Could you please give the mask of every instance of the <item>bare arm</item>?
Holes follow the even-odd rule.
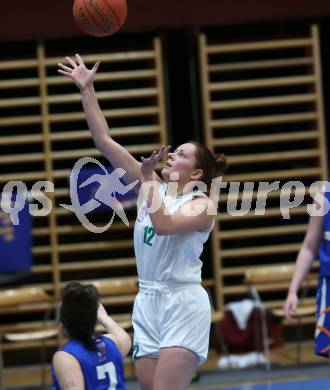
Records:
[[[131,348],[132,344],[131,339],[128,333],[108,315],[105,309],[102,304],[99,304],[98,313],[98,322],[105,328],[108,333],[105,336],[112,339],[116,344],[122,355],[124,358],[128,354]]]
[[[147,185],[152,181],[153,176],[152,176],[154,168],[163,155],[168,150],[163,148],[157,153],[154,152],[149,158],[142,158],[141,175],[142,188],[147,202],[147,206],[149,210],[149,215],[155,231],[158,235],[167,235],[205,229],[213,223],[213,216],[208,214],[210,200],[205,198],[197,198],[190,201],[183,205],[179,211],[173,214],[169,214],[161,197],[158,189],[156,185],[151,186]]]
[[[85,390],[83,375],[80,366],[79,362],[71,355],[63,351],[59,351],[54,354],[53,360],[53,365],[56,377],[60,386],[61,390]]]
[[[115,169],[119,167],[124,169],[127,173],[123,178],[129,183],[140,179],[140,171],[141,163],[134,158],[126,149],[111,138],[109,128],[106,120],[101,110],[98,102],[93,84],[96,72],[99,66],[99,62],[96,63],[92,69],[88,69],[80,56],[77,53],[75,61],[67,56],[66,58],[71,66],[67,66],[60,63],[58,72],[65,76],[70,78],[76,85],[79,89],[82,97],[82,102],[87,122],[96,146],[100,151],[110,162]],[[156,174],[153,180],[160,180]]]
[[[323,217],[319,216],[311,216],[309,222],[307,231],[302,245],[297,257],[295,269],[291,282],[284,308],[287,320],[292,320],[298,304],[298,299],[297,295],[300,288],[307,275],[311,268],[312,263],[316,256],[322,236]]]
[[[177,233],[185,233],[185,232],[201,230],[205,229],[211,225],[213,221],[213,216],[208,214],[207,212],[209,208],[209,200],[205,198],[197,198],[184,204],[179,211],[173,214],[169,214],[160,196],[158,188],[152,187],[147,196],[147,208],[153,208],[153,203],[161,206],[154,209],[156,210],[149,213],[149,216],[156,233],[159,235],[169,235]]]

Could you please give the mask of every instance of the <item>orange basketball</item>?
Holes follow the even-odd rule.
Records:
[[[126,19],[127,15],[127,5],[126,0],[75,0],[73,7],[73,15],[76,22],[80,29],[87,34],[98,37],[102,37],[110,35],[114,33],[122,26]]]

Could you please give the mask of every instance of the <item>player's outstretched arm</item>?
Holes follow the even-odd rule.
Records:
[[[57,72],[71,79],[79,89],[82,97],[82,102],[87,122],[96,146],[100,151],[110,162],[115,169],[119,167],[124,169],[127,173],[124,178],[127,182],[131,182],[140,179],[140,169],[141,163],[134,158],[127,150],[111,138],[110,131],[106,120],[100,108],[96,95],[93,83],[99,66],[99,61],[94,65],[92,69],[88,69],[80,55],[76,54],[75,58],[66,57],[69,65],[58,64],[59,68]]]
[[[125,357],[129,352],[132,346],[131,338],[127,332],[117,323],[108,315],[105,309],[102,304],[99,304],[98,313],[97,312],[98,318],[98,322],[105,328],[108,333],[104,336],[111,338],[115,342],[123,357]]]
[[[290,321],[294,321],[294,317],[298,304],[298,292],[307,275],[311,268],[313,260],[315,259],[320,243],[322,235],[323,220],[323,216],[311,216],[309,222],[307,231],[300,250],[297,257],[295,269],[291,282],[287,297],[284,306],[285,317]]]

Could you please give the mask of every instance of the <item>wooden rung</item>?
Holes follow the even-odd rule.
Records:
[[[24,173],[4,174],[0,175],[0,183],[2,183],[14,180],[31,181],[35,182],[37,180],[46,180],[46,173],[44,172],[37,171],[35,172]]]
[[[262,284],[258,285],[258,293],[265,293],[282,291],[286,292],[289,287],[289,282],[277,282],[275,283],[270,283]],[[226,286],[222,287],[225,296],[228,295],[233,296],[231,295],[236,295],[249,294],[249,289],[247,285],[241,284],[242,285],[230,286]],[[310,282],[310,287],[314,289],[317,285],[317,280]],[[278,302],[277,306],[284,305],[284,299],[280,302]],[[264,301],[265,307],[270,308],[267,301]]]
[[[69,263],[63,263],[59,265],[60,270],[64,272],[69,272],[79,270],[107,269],[126,268],[135,267],[136,263],[135,258],[125,258],[121,259],[116,259],[100,260],[86,261],[82,262],[77,260],[78,261],[73,261]],[[36,274],[51,272],[52,270],[52,265],[36,265],[32,267],[32,272]]]
[[[10,155],[4,156],[0,156],[0,164],[18,164],[23,163],[34,162],[43,161],[45,157],[44,153],[33,153],[27,154],[23,153],[25,154]]]
[[[120,277],[122,278],[117,278],[101,279],[84,281],[84,284],[92,284],[96,287],[98,291],[101,296],[113,296],[125,294],[133,294],[138,292],[138,281],[137,277]]]
[[[131,145],[133,146],[127,145],[123,145],[127,151],[128,150],[130,153],[135,154],[145,153],[148,154],[153,152],[151,151],[157,150],[160,148],[160,144],[143,144],[139,145]],[[57,170],[53,170],[53,177],[56,178],[65,178],[69,177],[70,173],[70,169],[66,169],[60,170],[61,169]],[[1,181],[1,175],[0,177],[0,183]]]
[[[90,62],[94,64],[97,60],[105,63],[108,62],[129,61],[133,61],[147,59],[154,59],[155,55],[154,51],[150,50],[141,51],[121,52],[105,54],[106,53],[101,53],[88,55],[84,55],[84,61],[86,64]],[[66,59],[62,57],[54,57],[45,59],[45,65],[50,66],[56,66],[60,62],[65,63]]]
[[[115,321],[124,329],[127,330],[131,329],[133,325],[132,324],[132,320],[130,319],[126,319],[128,320],[119,320]],[[96,329],[97,332],[100,332],[100,330],[98,330],[103,328],[103,331],[101,332],[105,333],[106,331],[103,327],[101,326],[97,326]]]
[[[78,225],[61,225],[57,227],[57,230],[59,234],[65,234],[65,235],[81,233],[87,233],[86,229],[78,222],[77,221]],[[49,228],[47,227],[34,227],[33,230],[33,235],[36,236],[47,236],[49,233]],[[111,226],[111,230],[113,231],[117,230],[123,230],[123,228],[118,222],[114,222]],[[69,195],[69,190],[67,190],[67,195]],[[125,229],[128,229],[125,224]],[[133,223],[135,221],[129,221]]]
[[[12,69],[16,70],[21,69],[38,68],[38,61],[35,59],[29,59],[31,60],[25,59],[23,60],[21,59],[17,60],[3,61],[0,62],[0,70],[7,70]]]
[[[91,149],[80,149],[72,150],[56,151],[51,153],[53,160],[58,160],[75,159],[88,156],[91,157],[96,157],[101,156],[101,154],[99,150],[95,148]]]
[[[10,118],[0,118],[0,126],[14,126],[32,124],[41,124],[42,118],[40,115],[32,115],[28,116],[18,116]]]
[[[222,290],[224,297],[226,297],[226,295],[230,295],[231,297],[234,295],[239,295],[246,294],[246,296],[249,292],[248,287],[244,285],[236,285],[232,286],[224,286],[223,285]]]
[[[214,281],[213,277],[212,279],[205,279],[202,281],[202,285],[205,287],[213,287],[215,282]]]
[[[78,221],[78,225],[61,225],[57,227],[58,234],[61,235],[80,234],[80,233],[84,234],[88,232],[86,230]],[[111,231],[120,231],[130,229],[126,225],[121,222],[113,222],[111,226]],[[134,224],[135,220],[132,220],[128,222]],[[133,229],[133,226],[129,227]]]
[[[9,341],[15,342],[28,341],[33,341],[31,340],[38,341],[45,340],[58,335],[59,330],[57,328],[53,329],[41,330],[37,331],[37,330],[29,332],[19,333],[8,333],[4,335],[4,338]]]
[[[104,110],[103,113],[106,118],[117,118],[121,117],[125,118],[138,116],[159,115],[159,107],[140,107],[138,108],[130,108],[120,109]],[[85,116],[83,112],[74,112],[72,113],[51,114],[49,117],[50,121],[54,123],[59,122],[73,121],[80,120],[85,120]],[[1,126],[1,119],[0,124]]]
[[[241,127],[256,126],[268,125],[288,123],[297,122],[302,122],[315,121],[318,117],[318,113],[310,113],[285,114],[250,117],[237,118],[231,119],[222,119],[212,120],[210,123],[211,127],[216,128],[222,128],[222,130],[225,128]]]
[[[125,295],[115,296],[107,296],[102,299],[102,303],[105,305],[114,305],[118,306],[123,305],[132,305],[136,296],[136,294],[129,295],[129,294]]]
[[[262,153],[258,153],[245,155],[231,156],[228,157],[228,162],[230,166],[248,163],[273,162],[271,161],[286,161],[300,159],[306,159],[310,158],[319,157],[320,153],[319,149],[312,149],[308,150],[303,150],[282,152]]]
[[[145,126],[134,126],[118,128],[111,128],[110,133],[113,138],[118,137],[123,137],[143,135],[144,136],[150,134],[160,133],[160,127],[156,125],[152,125],[148,126]],[[72,131],[64,132],[52,133],[50,137],[54,141],[58,141],[82,139],[92,139],[91,134],[89,130],[82,130],[80,131]]]
[[[23,78],[23,79],[3,80],[0,81],[0,90],[3,89],[19,89],[31,87],[38,87],[39,85],[39,79],[37,78]]]
[[[122,109],[108,110],[104,110],[103,112],[106,117],[109,118],[125,117],[153,115],[158,115],[160,110],[158,106],[154,106],[156,107],[150,107],[128,108]]]
[[[289,288],[289,283],[287,282],[283,282],[285,283],[280,283],[272,284],[268,283],[267,285],[260,285],[258,290],[260,293],[265,292],[272,292],[285,291]],[[229,286],[224,286],[223,289],[224,295],[237,295],[248,294],[249,292],[249,288],[243,284],[239,285]]]
[[[305,233],[307,229],[307,224],[299,224],[301,225],[282,226],[278,226],[258,228],[237,229],[230,231],[222,231],[217,233],[218,239],[223,240],[239,239],[248,238],[263,237],[267,237],[281,235],[285,235]]]
[[[136,263],[135,258],[131,258],[111,259],[106,260],[102,260],[84,261],[85,262],[77,261],[73,261],[69,263],[60,264],[60,270],[65,272],[79,270],[107,269],[126,268],[135,267]]]
[[[289,194],[292,195],[304,195],[304,196],[309,193],[310,189],[311,188],[307,186],[307,187],[301,189],[301,188],[296,189],[295,191],[291,189],[287,189],[283,190],[284,189],[268,192],[263,190],[259,190],[259,189],[252,192],[252,199],[256,201],[257,197],[261,198],[263,197],[267,197],[267,199],[273,199],[278,198],[282,195],[288,196]],[[241,201],[243,194],[243,192],[239,192],[238,196],[238,198],[236,194],[231,194],[230,192],[227,194],[221,194],[220,192],[220,201],[224,203],[226,202],[235,201],[236,203],[237,199]],[[245,196],[251,196],[249,192],[245,190]]]
[[[255,285],[265,283],[278,281],[280,282],[285,281],[290,282],[295,269],[295,264],[293,263],[289,265],[275,264],[277,265],[265,265],[253,268],[247,269],[244,274],[245,278],[245,282],[250,285]],[[315,274],[308,274],[305,283],[307,286],[311,284],[311,282],[315,282],[319,277]]]
[[[13,323],[9,323],[1,324],[0,327],[0,334],[9,333],[28,331],[37,330],[35,329],[40,329],[41,325],[39,319],[38,321],[22,322],[24,321],[17,323],[18,322]],[[56,324],[56,322],[54,321],[48,320],[42,322],[42,326],[46,329],[51,329],[55,328]]]
[[[275,281],[274,283],[268,282],[258,284],[258,291],[263,292],[267,292],[275,290],[282,290],[287,291],[290,283],[290,279],[288,280],[283,280],[283,282],[279,281]],[[311,289],[312,288],[316,287],[318,282],[318,278],[316,277],[313,279],[311,279],[308,285]],[[284,305],[284,301],[283,299],[283,303]]]
[[[225,91],[246,89],[261,88],[267,88],[287,86],[294,86],[299,85],[312,84],[316,82],[315,76],[300,76],[280,77],[264,79],[258,79],[238,81],[221,82],[213,83],[209,83],[207,86],[210,92],[218,91]]]
[[[50,273],[54,270],[53,269],[51,264],[44,264],[42,265],[38,265],[32,266],[32,273],[35,274],[39,274]]]
[[[263,302],[266,308],[269,309],[282,308],[284,303],[284,299],[279,299],[281,300],[264,300]],[[315,298],[309,298],[307,297],[303,299],[304,303],[304,304],[308,305],[315,304]]]
[[[280,281],[284,281],[288,282],[291,280],[294,270],[294,264],[289,265],[283,265],[261,266],[246,270],[245,275],[245,282],[250,285],[255,285],[256,283],[260,283]]]
[[[271,180],[288,179],[292,179],[290,180],[296,179],[298,180],[305,177],[313,177],[313,176],[317,177],[317,180],[321,180],[321,175],[320,177],[322,171],[320,167],[307,168],[275,171],[255,172],[239,174],[226,175],[226,181],[230,182],[233,181],[239,182],[250,181]]]
[[[249,212],[243,216],[237,215],[231,215],[228,213],[220,213],[216,216],[216,220],[221,221],[227,221],[235,219],[237,221],[244,218],[246,220],[260,218],[265,218],[282,217],[282,213],[280,209],[278,208],[268,208],[263,215],[259,215],[255,213],[255,209]],[[306,206],[301,206],[290,209],[290,215],[307,215],[306,208]]]
[[[88,130],[80,130],[76,131],[72,131],[62,132],[51,133],[49,138],[53,141],[64,141],[77,140],[88,139],[92,139],[91,132]]]
[[[131,153],[131,154],[135,154],[146,153],[146,154],[151,153],[155,150],[156,150],[160,149],[161,145],[162,144],[142,144],[138,145],[125,145],[125,149]]]
[[[49,228],[47,227],[33,227],[32,232],[34,236],[47,236],[49,233]]]
[[[38,255],[42,255],[51,253],[51,247],[49,246],[36,246],[36,245],[32,247],[32,254],[37,256]]]
[[[37,302],[32,304],[27,304],[16,306],[11,306],[1,307],[0,305],[0,314],[6,314],[31,313],[35,313],[44,312],[51,309],[55,310],[56,308],[56,303],[54,302],[43,302],[41,303]]]
[[[303,317],[301,317],[299,321],[301,325],[311,325],[315,326],[315,321],[316,323],[315,317],[315,313],[314,315]],[[285,319],[283,319],[282,322],[283,325],[287,327],[297,327],[297,322],[291,322]]]
[[[236,99],[219,101],[215,101],[209,104],[209,108],[212,110],[230,109],[247,108],[255,107],[272,106],[280,105],[285,104],[308,103],[316,101],[316,94],[309,93],[311,94],[290,95],[275,97],[250,98],[248,99]]]
[[[298,252],[301,246],[301,242],[298,243],[290,244],[271,245],[265,246],[258,246],[242,248],[234,249],[223,249],[216,254],[223,259],[233,258],[237,258],[266,255],[272,255],[284,253]]]
[[[11,145],[28,144],[40,142],[44,141],[43,140],[43,136],[40,134],[34,134],[30,135],[24,135],[6,136],[0,137],[0,145]]]
[[[229,267],[223,268],[218,272],[221,272],[221,275],[226,276],[235,276],[244,275],[245,272],[250,269],[253,270],[260,269],[260,265],[256,265],[258,266],[249,266]],[[290,262],[285,262],[275,265],[278,266],[294,266],[294,263]],[[315,262],[314,261],[312,268],[314,270],[319,270],[319,266],[320,265]],[[274,265],[276,264],[270,264],[269,266],[276,266]],[[269,267],[267,266],[269,265],[265,265],[262,267]]]
[[[102,92],[98,92],[97,95],[99,101],[105,100],[120,99],[142,98],[147,97],[153,97],[158,94],[158,90],[155,88],[141,88],[139,89],[131,89],[114,91]],[[50,104],[61,103],[59,104],[66,103],[80,102],[81,98],[80,94],[68,94],[64,95],[49,96],[46,101]],[[0,102],[0,108],[1,106],[1,100]]]
[[[133,247],[133,239],[126,239],[124,240],[119,240],[96,242],[85,242],[69,244],[59,244],[58,249],[59,253],[70,253],[74,252],[78,253],[83,252],[90,252],[102,250],[123,249],[129,248]]]
[[[57,151],[52,153],[52,156],[54,160],[76,159],[77,158],[86,156],[93,157],[101,156],[101,154],[98,149],[94,148],[92,149],[79,149],[73,150]],[[151,152],[156,149],[159,149],[160,145],[159,146],[158,144],[156,148],[153,148],[148,145],[134,145],[130,146],[125,147],[127,151],[134,154],[139,153],[147,153]],[[1,158],[0,161],[1,163]]]
[[[37,287],[24,287],[20,288],[9,288],[0,290],[0,306],[6,306],[19,305],[28,303],[39,302],[43,302],[48,301],[52,299],[47,293],[44,289]]]
[[[30,106],[35,106],[40,105],[41,101],[40,97],[28,97],[24,98],[4,99],[0,99],[0,108],[7,108],[14,107],[14,108]]]
[[[152,69],[147,69],[145,70],[122,71],[110,72],[105,72],[97,73],[95,80],[97,82],[105,81],[104,82],[124,80],[134,80],[149,79],[153,79],[157,76],[156,70]],[[49,76],[47,79],[47,83],[49,86],[56,85],[68,84],[72,84],[72,81],[66,77],[53,76]]]
[[[256,42],[249,42],[232,44],[210,45],[206,47],[206,51],[208,54],[227,53],[242,52],[262,50],[270,50],[292,48],[307,47],[313,45],[313,40],[310,38],[301,38],[299,39],[292,39],[272,40]]]
[[[8,341],[9,342],[4,342],[2,346],[3,347],[3,351],[18,351],[27,349],[28,350],[35,349],[40,350],[40,341],[36,342],[37,341],[22,341],[13,343]],[[43,341],[43,346],[49,348],[58,348],[58,340],[55,338],[51,338]]]
[[[212,311],[211,316],[211,322],[214,323],[218,322],[222,320],[224,316],[224,313],[219,311]]]
[[[103,250],[122,249],[133,248],[133,240],[119,240],[117,241],[105,241],[97,242],[93,243],[93,247],[89,242],[84,242],[72,244],[62,244],[58,246],[59,253],[70,253],[75,252],[77,253]],[[41,245],[32,247],[32,254],[36,256],[43,255],[47,254],[51,252],[51,247],[46,245]]]
[[[316,306],[317,305],[313,304],[309,306],[299,306],[296,311],[294,317],[297,318],[305,316],[310,316],[316,313]],[[285,317],[284,309],[274,309],[270,312],[274,315],[280,317]]]
[[[259,69],[279,68],[286,67],[291,67],[305,65],[312,65],[314,60],[310,57],[306,57],[304,58],[293,58],[274,60],[251,61],[245,62],[241,62],[227,63],[211,65],[207,66],[207,70],[212,73],[217,72],[240,71],[252,69],[252,70]]]
[[[315,130],[306,131],[285,133],[270,134],[264,135],[242,136],[226,138],[221,138],[213,140],[212,144],[215,146],[224,146],[258,144],[284,142],[290,142],[304,140],[313,140],[319,138],[320,136],[319,132]]]

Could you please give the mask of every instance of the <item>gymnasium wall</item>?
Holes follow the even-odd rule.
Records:
[[[293,20],[320,17],[325,17],[330,14],[330,2],[322,0],[289,0],[285,1],[273,0],[264,1],[260,0],[209,0],[201,2],[196,0],[173,0],[161,1],[139,0],[128,0],[129,15],[123,30],[125,32],[194,26],[244,23],[277,20]],[[1,1],[0,26],[0,40],[27,39],[41,37],[73,36],[82,35],[74,23],[72,17],[72,0],[18,0],[14,3],[7,1]]]
[[[157,55],[146,53],[158,59],[157,72],[149,69],[153,61],[148,62],[147,76],[151,71],[151,78],[143,87],[154,110],[160,90],[166,104],[156,112],[167,121],[160,121],[162,131],[148,127],[152,138],[140,142],[123,134],[124,123],[119,123],[116,136],[121,137],[139,154],[153,151],[153,143],[163,144],[165,131],[169,142],[176,145],[190,138],[204,139],[206,134],[203,118],[203,88],[207,85],[201,83],[199,56],[201,49],[199,43],[200,33],[205,33],[210,42],[228,50],[227,43],[288,38],[304,38],[311,19],[318,22],[322,44],[323,82],[326,111],[329,93],[328,72],[330,61],[325,50],[330,32],[330,2],[319,0],[267,0],[207,0],[203,2],[183,0],[152,1],[142,0],[128,0],[129,15],[121,34],[103,40],[88,37],[79,31],[72,18],[72,0],[17,0],[15,4],[2,1],[0,17],[0,60],[4,62],[2,74],[5,91],[10,77],[17,78],[15,85],[17,96],[10,90],[11,101],[6,100],[5,92],[0,91],[0,99],[4,100],[1,115],[4,127],[8,127],[6,116],[32,115],[36,116],[32,135],[28,124],[21,119],[21,127],[16,125],[7,129],[0,149],[2,182],[10,181],[10,176],[21,170],[15,147],[19,145],[30,160],[23,167],[35,181],[34,168],[37,163],[40,174],[44,175],[44,154],[52,166],[48,173],[56,185],[55,201],[67,203],[67,171],[78,157],[89,155],[101,158],[93,146],[83,118],[79,97],[75,88],[56,74],[56,62],[78,49],[82,55],[94,54],[88,58],[94,62],[102,53],[106,56],[100,68],[101,76],[97,86],[102,95],[102,105],[111,121],[118,121],[112,110],[122,111],[122,91],[113,91],[113,83],[117,82],[113,72],[124,70],[111,62],[113,53],[120,51],[123,59],[127,51],[141,49],[151,51],[157,51]],[[131,231],[115,225],[111,232],[92,241],[72,217],[57,207],[51,219],[41,218],[34,225],[34,255],[33,282],[52,291],[58,291],[60,284],[73,278],[98,279],[136,275],[132,248]],[[224,295],[218,299],[218,305],[246,296],[246,288],[242,284],[243,267],[259,265],[259,259],[265,264],[293,262],[303,236],[307,215],[301,213],[292,221],[299,224],[288,238],[283,225],[281,235],[261,241],[258,221],[234,223],[228,219],[220,221],[222,253],[221,259],[213,254],[211,244],[206,248],[203,280],[215,298],[215,290]],[[0,322],[0,333],[9,330],[17,323],[15,315],[32,327],[44,317],[44,313],[54,302],[36,308],[34,312],[14,312],[15,308],[10,308],[12,317],[8,319],[8,309],[4,310]],[[115,314],[120,316],[131,312],[132,295],[107,297],[106,303],[115,308]],[[309,146],[313,161],[304,158],[304,164],[315,170],[319,167],[315,154],[325,144],[313,136]],[[240,151],[235,143],[235,151],[224,150],[235,159],[229,175],[247,174],[239,165],[251,156],[236,156]],[[9,342],[4,347],[6,365],[17,364],[17,350]],[[34,96],[29,90],[25,97],[21,80],[33,77]],[[285,294],[287,286],[279,291],[270,286],[272,295],[268,299],[273,305],[275,295],[278,302]],[[251,260],[251,248],[244,248],[245,243],[252,245],[256,241],[264,245]],[[291,175],[289,168],[297,169],[297,155],[292,155],[287,175]],[[152,48],[151,42],[154,35],[160,40],[162,50]],[[310,133],[314,129],[314,116],[305,126],[303,130]],[[252,240],[242,228],[243,224],[257,234]],[[276,239],[281,241],[282,252],[273,254]],[[144,69],[137,70],[126,64],[125,70],[139,75]],[[50,351],[57,347],[58,340],[51,340],[47,345]],[[298,56],[310,54],[311,48],[303,46]],[[221,72],[221,81],[232,82],[227,73]],[[42,82],[44,96],[39,99],[39,78]],[[43,142],[51,144],[50,154],[45,153]],[[258,136],[264,136],[268,129],[258,127]],[[28,352],[33,348],[26,342],[22,347],[22,351]],[[254,70],[251,78],[263,77],[263,73]],[[278,77],[282,74],[276,68],[269,77]],[[22,361],[22,367],[31,363],[31,356]],[[19,143],[21,139],[30,145],[25,149]],[[26,106],[20,112],[17,108],[23,101]],[[148,126],[155,127],[155,119],[151,118]],[[15,140],[15,136],[25,134],[29,136]],[[319,178],[319,172],[312,171],[313,178]],[[40,101],[46,102],[40,114]],[[243,68],[236,78],[245,76]],[[49,126],[46,142],[43,134]],[[149,116],[150,107],[142,108]],[[310,328],[306,339],[313,337]],[[162,71],[158,69],[161,62],[165,65]],[[274,179],[267,173],[263,173],[267,179]],[[262,147],[259,152],[272,152]],[[268,228],[268,234],[273,235],[273,228]],[[132,91],[145,99],[141,92]],[[266,108],[261,115],[270,114]],[[243,113],[235,110],[234,114],[239,116]],[[293,146],[303,148],[297,141]],[[41,43],[37,38],[47,38]],[[311,71],[308,64],[304,71]],[[58,234],[50,238],[50,232]],[[221,280],[218,273],[221,267]],[[307,89],[314,89],[308,84]]]

